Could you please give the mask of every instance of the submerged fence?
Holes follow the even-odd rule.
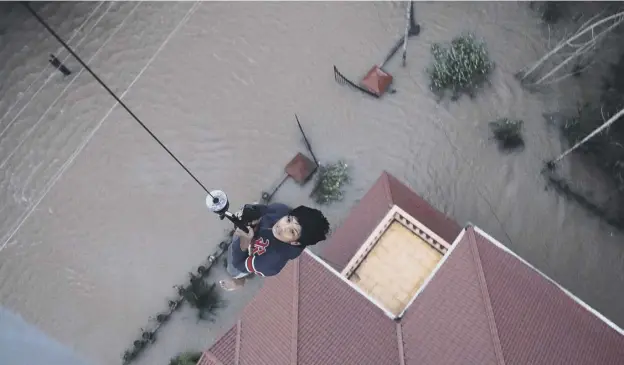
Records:
[[[351,81],[338,71],[337,67],[334,64],[334,73],[335,81],[339,83],[340,84],[349,86],[358,90],[364,93],[379,99],[379,95],[376,94],[358,85]]]
[[[615,208],[607,206],[594,201],[592,197],[576,188],[553,170],[545,170],[544,173],[549,187],[552,187],[559,193],[578,204],[592,214],[611,226],[624,232],[624,206],[622,206],[624,202],[624,192],[614,192],[614,199],[610,201],[615,205]]]

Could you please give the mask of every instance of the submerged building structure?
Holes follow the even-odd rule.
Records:
[[[496,365],[624,365],[624,331],[477,227],[470,225],[463,228],[434,208],[393,176],[384,172],[331,237],[320,257],[307,250],[275,277],[267,279],[260,291],[247,306],[236,324],[204,353],[198,365],[449,365],[453,364]]]

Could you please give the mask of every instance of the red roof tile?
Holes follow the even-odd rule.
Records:
[[[460,226],[453,220],[438,211],[408,187],[393,176],[384,171],[374,184],[359,202],[351,211],[341,226],[332,234],[322,252],[322,257],[340,272],[347,265],[349,261],[387,213],[395,204],[418,220],[449,243],[455,239],[461,230]]]
[[[332,234],[322,251],[322,255],[336,270],[340,271],[344,268],[355,253],[377,226],[378,224],[392,207],[392,202],[388,185],[387,174],[384,172],[380,177],[356,205],[351,210],[347,217],[340,226]]]
[[[211,349],[211,353],[207,352],[206,351],[198,363],[198,365],[218,365],[233,364],[235,363],[237,334],[237,326],[233,326]]]
[[[308,255],[302,255],[300,259],[299,290],[298,358],[298,365],[356,364],[363,365],[398,365],[398,343],[396,337],[396,324],[372,303]]]
[[[619,365],[624,364],[624,337],[569,296],[556,285],[512,255],[499,248],[470,228],[468,232],[472,234],[479,254],[493,312],[495,325],[498,331],[506,365],[523,364],[537,364],[560,365],[582,364]]]
[[[226,333],[202,358],[200,365],[451,365],[455,364],[494,365],[607,365],[624,364],[624,336],[497,242],[492,241],[469,226],[457,240],[401,319],[396,322],[391,319],[336,272],[326,267],[307,251],[276,277],[267,279],[262,289],[245,310],[239,324]],[[363,200],[380,221],[385,213],[375,209],[391,196],[407,195],[398,188],[392,177],[384,174]],[[427,222],[439,229],[438,235],[450,234],[454,223],[439,213],[433,213],[416,199],[409,202],[412,211],[400,206],[422,222],[439,217],[439,221]],[[346,237],[360,237],[362,242],[345,242],[332,239],[329,245],[345,245],[331,252],[338,253],[358,247],[368,235],[341,233]],[[376,224],[363,213],[364,230],[373,229]],[[420,216],[418,212],[427,212],[427,217]],[[360,227],[352,221],[353,227]]]
[[[390,174],[384,172],[389,189],[392,202],[401,208],[449,243],[453,242],[460,232],[461,228],[457,222],[439,211],[422,198],[406,185]]]
[[[298,295],[296,290],[298,262],[290,262],[279,275],[266,281],[262,291],[264,295],[256,295],[244,310],[240,336],[240,365],[253,365],[260,364],[283,365],[291,364],[291,359],[294,355],[291,344],[294,324],[294,302]]]
[[[483,365],[497,364],[496,352],[489,324],[489,315],[485,304],[487,300],[484,296],[471,246],[466,244],[459,244],[426,287],[408,309],[401,322],[405,347],[406,365],[474,364]]]
[[[205,354],[200,365],[216,364],[215,359],[226,365],[274,365],[289,364],[312,365],[347,364],[398,365],[398,343],[396,337],[396,324],[374,305],[305,252],[299,259],[292,262],[278,276],[266,279],[266,284],[245,309],[241,320],[239,341],[232,340],[237,329],[236,325]],[[240,354],[238,363],[233,355],[237,350]]]

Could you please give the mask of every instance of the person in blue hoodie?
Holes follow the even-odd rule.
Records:
[[[247,205],[246,208],[252,208],[260,218],[252,222],[248,233],[239,229],[235,231],[233,240],[228,249],[227,266],[227,272],[232,278],[220,281],[220,286],[227,291],[233,291],[243,286],[247,277],[252,274],[265,277],[277,275],[286,265],[289,261],[298,257],[307,246],[313,245],[326,239],[330,227],[327,220],[321,211],[303,205],[291,210],[287,205],[275,203],[268,205]]]

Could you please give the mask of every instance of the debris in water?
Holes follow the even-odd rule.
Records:
[[[297,153],[297,155],[286,165],[285,169],[285,173],[298,183],[303,184],[308,181],[311,176],[317,169],[317,165],[310,159],[306,156],[301,153]]]
[[[385,93],[392,82],[393,81],[393,77],[378,66],[376,65],[371,68],[367,74],[363,79],[361,83],[364,87],[375,95],[380,96]]]
[[[494,137],[498,142],[500,150],[512,150],[525,147],[522,135],[523,120],[514,120],[506,118],[502,118],[495,121],[488,123]]]
[[[490,60],[488,51],[485,42],[476,38],[472,33],[467,33],[453,39],[447,46],[437,43],[433,44],[431,50],[434,60],[433,64],[427,69],[430,79],[430,88],[441,100],[446,94],[449,89],[451,92],[451,100],[458,100],[462,93],[466,93],[473,97],[476,90],[487,82],[489,76],[494,67],[494,63]]]
[[[60,71],[64,76],[68,76],[72,73],[55,55],[51,54],[50,55],[49,63]]]

